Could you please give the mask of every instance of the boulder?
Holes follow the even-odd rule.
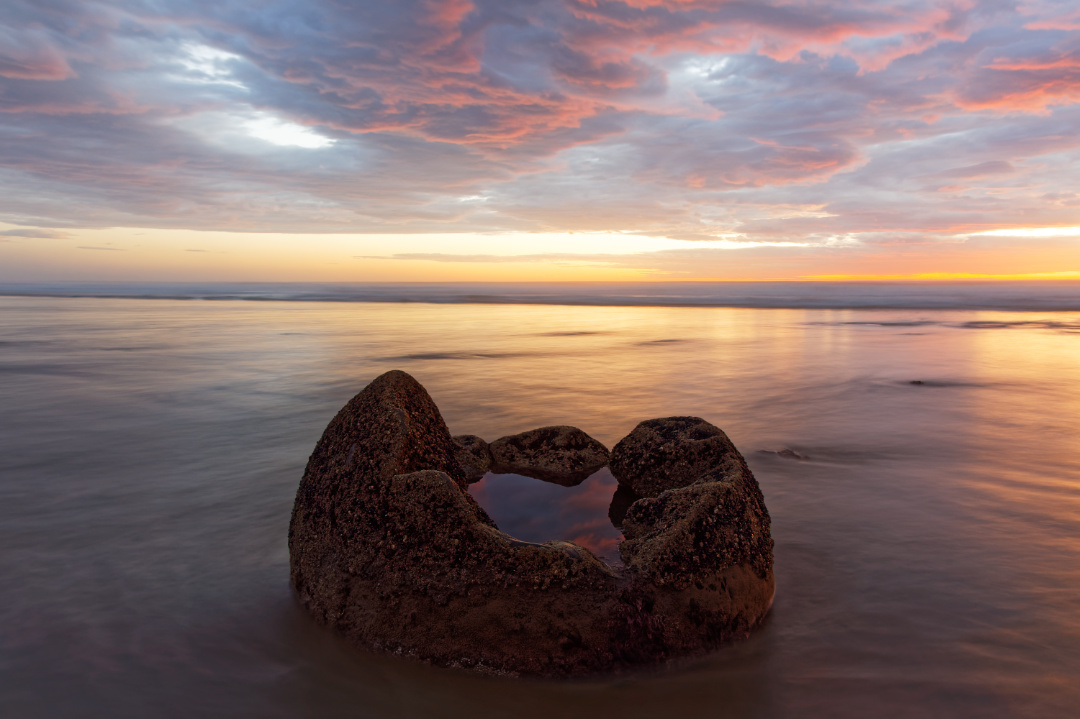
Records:
[[[466,479],[470,484],[480,480],[489,469],[492,463],[491,451],[487,442],[476,435],[460,435],[451,437],[457,449],[456,456],[465,473]]]
[[[581,546],[567,542],[526,543],[501,532],[467,492],[458,450],[431,398],[411,376],[395,370],[376,379],[346,405],[330,423],[311,456],[296,497],[289,533],[291,580],[300,602],[314,618],[363,648],[448,666],[515,676],[563,677],[620,670],[704,652],[745,633],[762,620],[771,600],[773,583],[769,518],[756,483],[746,466],[720,463],[684,487],[632,502],[626,513],[621,553],[626,565],[610,566]]]
[[[420,384],[404,372],[392,371],[377,378],[340,410],[327,427],[309,459],[295,499],[289,532],[291,578],[302,602],[321,620],[332,624],[340,617],[357,578],[374,576],[388,529],[384,520],[392,477],[429,468],[442,471],[461,488],[465,488],[465,475],[456,458],[456,449],[435,404]]]
[[[618,442],[611,453],[610,468],[617,481],[641,497],[654,497],[666,490],[686,486],[708,472],[720,468],[732,471],[748,471],[742,457],[723,431],[701,418],[680,416],[647,420],[639,423],[629,435]]]
[[[770,518],[760,488],[740,453],[720,429],[698,417],[669,417],[644,421],[616,445],[611,454],[611,471],[620,483],[608,514],[620,515],[624,539],[618,549],[635,586],[651,603],[654,615],[664,618],[664,647],[672,655],[692,654],[736,637],[745,636],[770,610],[775,590]]]
[[[774,597],[773,560],[770,518],[760,490],[749,470],[721,468],[711,471],[688,486],[662,492],[658,497],[638,500],[628,508],[621,524],[625,539],[618,548],[628,571],[642,591],[653,600],[653,612],[675,623],[665,638],[668,651],[674,654],[694,653],[732,638],[746,635],[768,612]]]
[[[602,444],[581,430],[571,426],[548,426],[501,438],[491,443],[492,471],[498,473],[514,473],[566,486],[575,486],[592,474],[608,464],[609,452]]]

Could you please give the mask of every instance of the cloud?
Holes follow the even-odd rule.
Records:
[[[366,255],[354,256],[354,259],[425,261],[456,263],[562,263],[587,264],[612,264],[625,257],[618,255],[593,255],[566,253],[553,253],[510,255],[434,253],[398,253],[386,256],[372,256]]]
[[[75,74],[60,49],[52,44],[47,34],[38,29],[26,28],[17,31],[13,28],[0,26],[0,76],[8,78],[43,81],[55,81],[67,79]]]
[[[71,236],[69,233],[61,231],[48,229],[18,228],[15,229],[0,231],[0,237],[15,237],[39,239],[63,239]]]
[[[98,227],[125,226],[253,231],[362,233],[615,231],[687,239],[737,235],[747,242],[886,247],[950,241],[959,232],[1075,223],[1075,164],[1080,158],[1080,28],[1073,4],[1034,0],[1017,6],[968,0],[729,2],[698,0],[410,0],[395,3],[274,0],[253,11],[242,3],[73,3],[55,6],[11,0],[0,15],[0,220],[28,226]],[[496,262],[465,249],[437,261]],[[571,261],[556,255],[537,254],[535,261]]]
[[[962,179],[984,177],[988,176],[1012,173],[1017,170],[1010,162],[999,160],[992,160],[968,166],[950,169],[937,173],[942,177]]]

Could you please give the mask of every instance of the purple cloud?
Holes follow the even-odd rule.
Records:
[[[19,228],[10,230],[0,231],[0,237],[13,237],[37,239],[62,239],[71,236],[66,232],[48,229]]]

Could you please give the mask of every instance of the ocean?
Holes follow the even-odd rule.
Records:
[[[743,284],[650,285],[2,285],[0,301],[0,715],[7,717],[515,717],[1076,717],[1080,699],[1080,289],[1077,283]],[[549,424],[573,424],[611,447],[644,418],[696,414],[723,428],[747,458],[771,512],[777,593],[772,613],[748,640],[656,670],[563,682],[512,681],[443,670],[355,650],[309,620],[290,592],[286,537],[292,501],[308,455],[336,410],[373,378],[390,369],[407,370],[428,389],[454,434],[473,433],[489,439]],[[530,541],[573,539],[615,558],[619,535],[606,516],[615,482],[604,469],[575,491],[514,476],[489,476],[471,490],[504,530]]]

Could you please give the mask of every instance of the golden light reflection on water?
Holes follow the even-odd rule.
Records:
[[[1035,521],[1025,525],[1025,543],[1069,552],[1080,560],[1080,454],[1080,320],[1080,315],[1064,314],[1036,317],[1005,313],[978,313],[971,323],[985,331],[974,331],[978,359],[973,374],[988,390],[972,394],[972,429],[977,450],[994,457],[994,473],[973,476],[970,480],[990,506],[1008,506],[1013,516],[1025,516]],[[1063,564],[1055,562],[1045,570],[1066,573],[1080,584],[1080,561]],[[1016,536],[1018,528],[998,525],[997,530]],[[1064,532],[1047,531],[1054,527],[1073,530]],[[1075,631],[1080,640],[1080,616]],[[1047,552],[1043,556],[1048,558],[1057,553]]]

